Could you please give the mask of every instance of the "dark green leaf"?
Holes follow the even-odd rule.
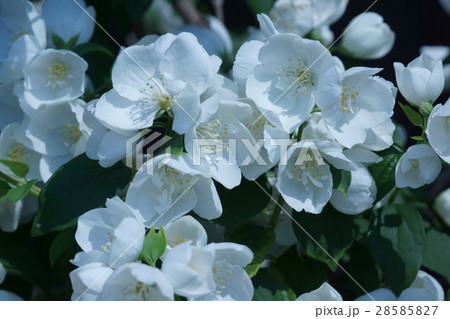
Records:
[[[285,281],[282,274],[277,270],[273,268],[263,268],[253,279],[255,290],[253,301],[292,301],[296,299],[296,295],[288,285]]]
[[[112,53],[105,47],[101,45],[96,43],[89,42],[87,43],[83,43],[76,46],[73,50],[76,53],[81,56],[85,56],[86,54],[96,52],[105,54],[112,58],[114,57]]]
[[[243,179],[240,185],[231,190],[227,189],[218,183],[215,183],[222,204],[223,210],[221,217],[213,221],[224,226],[229,226],[244,222],[262,211],[267,205],[271,199],[267,194],[271,194],[271,191],[267,185],[267,179],[265,176],[261,176],[254,182]],[[266,192],[261,189],[260,186],[264,188]]]
[[[436,272],[442,275],[450,282],[450,237],[446,234],[433,229],[431,229],[427,234],[427,241],[424,256],[423,265],[431,270]]]
[[[125,2],[125,6],[129,16],[133,22],[138,22],[141,18],[142,16],[147,10],[150,6],[152,2],[152,0],[134,0],[132,1],[127,1]]]
[[[78,34],[74,36],[70,39],[69,40],[66,44],[66,45],[65,49],[71,50],[76,44],[79,38],[80,34]]]
[[[338,190],[341,191],[346,197],[348,189],[351,183],[351,173],[350,171],[342,170],[337,169],[332,166],[330,166],[333,179],[333,188]]]
[[[0,180],[0,198],[4,196],[11,188],[7,182],[5,180],[1,179]]]
[[[55,34],[52,34],[52,37],[53,43],[56,49],[64,49],[66,45],[64,40],[62,38]]]
[[[176,155],[180,155],[182,154],[184,149],[183,138],[184,138],[182,135],[174,134],[174,136],[171,136],[169,141],[168,141],[159,147],[155,152],[154,156],[155,156],[166,153]]]
[[[49,251],[49,259],[51,266],[54,266],[55,262],[69,249],[75,245],[75,233],[76,227],[71,227],[61,232],[56,236],[51,245]]]
[[[226,234],[226,241],[233,242],[245,245],[253,251],[254,255],[253,261],[245,268],[251,278],[258,272],[258,271],[264,258],[265,258],[267,252],[274,242],[275,238],[275,234],[271,228],[255,225],[247,224],[229,229]]]
[[[274,266],[278,270],[283,274],[286,281],[295,293],[298,296],[303,293],[312,291],[328,280],[326,270],[327,266],[323,263],[306,256],[300,258],[297,252],[297,248],[293,245],[288,251],[278,258]]]
[[[409,205],[399,205],[387,205],[382,210],[377,212],[372,219],[369,234],[369,243],[372,254],[375,260],[380,267],[387,281],[393,292],[399,295],[401,291],[410,286],[422,264],[426,240],[425,232],[420,214],[415,208]]]
[[[39,199],[39,209],[34,220],[32,230],[32,236],[39,236],[51,232],[65,229],[75,224],[79,216],[88,211],[95,208],[102,207],[105,203],[107,198],[111,198],[118,194],[129,182],[131,175],[130,169],[120,162],[109,168],[104,168],[99,165],[97,161],[90,160],[85,154],[82,154],[60,167],[45,185],[42,190]]]
[[[321,214],[313,214],[305,212],[294,212],[293,216],[295,220],[293,224],[294,231],[301,248],[305,251],[307,255],[313,258],[326,263],[334,272],[338,267],[337,263],[344,254],[347,249],[351,246],[355,237],[355,233],[353,225],[353,217],[338,212],[328,204],[324,209]]]
[[[29,166],[26,164],[22,162],[0,159],[0,163],[1,163],[10,168],[13,173],[19,177],[24,178],[25,178],[27,174],[29,171]]]
[[[249,7],[255,15],[261,13],[268,13],[272,7],[274,2],[274,0],[246,0],[246,2]]]
[[[12,240],[1,234],[0,237],[0,261],[6,269],[9,275],[16,276],[25,279],[42,287],[48,286],[49,282],[43,266],[39,260],[36,257],[33,251],[23,244]]]
[[[423,119],[421,115],[410,107],[410,106],[403,104],[399,102],[400,107],[401,107],[409,120],[413,125],[417,126],[421,126],[423,123]]]
[[[23,185],[18,186],[14,188],[9,189],[4,195],[0,197],[0,202],[5,199],[9,199],[14,204],[15,204],[26,196],[30,191],[34,185],[37,181],[38,180],[32,180]]]
[[[149,263],[150,265],[155,266],[156,262],[164,253],[166,249],[166,238],[162,226],[159,229],[157,233],[153,226],[148,232],[145,238],[144,245],[143,249],[140,256],[143,260]]]
[[[370,166],[369,169],[375,181],[377,187],[377,191],[376,202],[377,202],[389,193],[395,186],[395,170],[397,163],[402,155],[402,153],[398,152],[395,148],[391,148],[378,154],[383,160],[380,162]]]

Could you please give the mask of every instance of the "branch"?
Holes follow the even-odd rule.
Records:
[[[187,25],[188,24],[200,26],[207,28],[208,28],[208,25],[196,9],[195,7],[190,0],[172,0],[172,2],[174,6],[180,14]]]

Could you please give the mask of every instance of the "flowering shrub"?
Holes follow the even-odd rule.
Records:
[[[366,11],[353,18],[337,39],[329,27],[344,15],[349,0],[302,0],[246,1],[257,14],[259,29],[251,29],[243,36],[231,35],[220,19],[223,13],[218,1],[214,1],[217,17],[200,15],[192,5],[188,14],[174,1],[128,1],[117,4],[134,21],[152,21],[154,33],[129,41],[127,48],[115,40],[95,17],[102,12],[80,0],[47,0],[38,4],[25,0],[0,0],[0,223],[0,300],[331,300],[443,300],[450,281],[449,191],[443,187],[450,158],[450,100],[443,104],[435,102],[443,93],[448,69],[443,63],[450,49],[428,47],[410,64],[394,63],[396,85],[378,75],[383,69],[363,66],[366,61],[384,58],[395,45],[395,33],[378,13]],[[413,137],[392,116],[401,113],[421,132]],[[118,47],[94,41],[93,32],[105,32]],[[437,194],[427,184],[441,185]],[[184,25],[175,8],[189,24]]]

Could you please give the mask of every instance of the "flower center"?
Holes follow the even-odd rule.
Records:
[[[174,100],[173,96],[169,94],[168,90],[164,89],[167,87],[167,82],[162,74],[159,81],[152,77],[151,76],[146,84],[146,87],[138,91],[142,94],[140,101],[141,106],[152,106],[156,105],[163,110],[168,110],[174,105]]]
[[[354,106],[357,102],[356,99],[359,95],[359,92],[355,90],[355,86],[351,86],[353,87],[344,87],[341,95],[340,110],[341,111],[347,113],[354,113],[354,112],[359,110],[360,109]]]
[[[213,271],[214,279],[216,286],[216,291],[209,294],[213,295],[218,294],[218,295],[222,294],[222,290],[226,288],[225,284],[224,283],[232,273],[232,270],[225,264],[219,265],[221,264],[214,264],[212,269]]]
[[[417,159],[412,159],[411,162],[411,166],[416,169],[419,169],[419,160]]]
[[[249,121],[244,124],[249,131],[251,131],[252,135],[256,137],[261,137],[261,139],[264,135],[264,130],[265,126],[268,122],[266,118],[263,116],[259,115],[255,112],[253,112],[252,116],[253,118]]]
[[[15,41],[24,35],[29,34],[29,33],[25,31],[25,29],[21,26],[18,27],[19,31],[18,32],[12,35],[11,35],[10,39],[12,43],[13,42]]]
[[[8,154],[7,159],[12,161],[16,161],[26,163],[29,159],[28,151],[22,144],[18,144],[10,148]]]
[[[63,88],[67,86],[67,79],[73,77],[70,74],[69,65],[67,64],[63,64],[59,62],[55,61],[53,61],[50,66],[46,69],[47,73],[46,77],[48,81],[46,85],[45,84],[46,87],[50,86],[54,88],[58,86],[59,88]]]
[[[143,301],[155,301],[159,300],[159,295],[158,290],[156,285],[148,285],[142,282],[138,281],[132,283],[125,288],[123,294],[124,300]]]
[[[180,197],[186,192],[185,196],[191,196],[187,191],[192,185],[193,176],[188,174],[184,174],[166,165],[163,169],[165,169],[161,177],[161,181],[163,184],[161,188],[163,191],[167,190],[170,194],[172,201]]]
[[[168,241],[169,246],[173,248],[174,247],[178,245],[187,241],[184,237],[183,239],[182,236],[179,232],[179,234],[172,234],[172,239]]]
[[[318,165],[317,161],[314,156],[314,154],[308,154],[304,157],[306,158],[301,165],[293,165],[290,171],[295,183],[301,183],[305,186],[311,186],[317,188],[323,187],[323,183],[321,181],[326,181],[329,177],[326,173],[325,169],[325,165]],[[310,151],[307,152],[310,153]]]
[[[210,152],[215,154],[225,149],[229,149],[229,142],[227,141],[229,132],[228,123],[223,123],[218,119],[214,119],[207,122],[200,124],[196,129],[196,134],[198,139],[202,140],[201,147]]]
[[[105,252],[109,252],[111,250],[112,246],[112,242],[114,237],[113,236],[112,231],[108,232],[107,231],[108,241],[105,245],[101,245],[100,248],[101,250]],[[116,225],[110,224],[110,225],[113,229],[115,226]]]
[[[278,70],[273,73],[277,75],[278,82],[275,86],[279,89],[285,91],[292,88],[292,94],[296,97],[299,95],[307,95],[309,90],[312,85],[312,76],[309,72],[309,69],[300,58],[294,61],[294,59],[289,57],[287,65],[278,65]]]
[[[69,147],[77,143],[82,135],[81,131],[79,130],[79,126],[78,124],[74,124],[66,123],[68,124],[64,124],[60,130],[60,133],[63,139],[65,145]]]

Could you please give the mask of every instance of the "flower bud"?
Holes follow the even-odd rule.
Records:
[[[402,64],[398,62],[394,63],[397,85],[402,95],[412,104],[419,105],[424,102],[434,102],[443,91],[445,80],[443,69],[442,61],[432,59],[428,54],[423,54],[411,62],[406,67]]]
[[[383,57],[391,51],[395,41],[395,34],[386,23],[383,22],[383,17],[376,13],[372,12],[368,12],[356,16],[348,25],[342,39],[342,45],[347,54],[360,59],[378,59]]]

